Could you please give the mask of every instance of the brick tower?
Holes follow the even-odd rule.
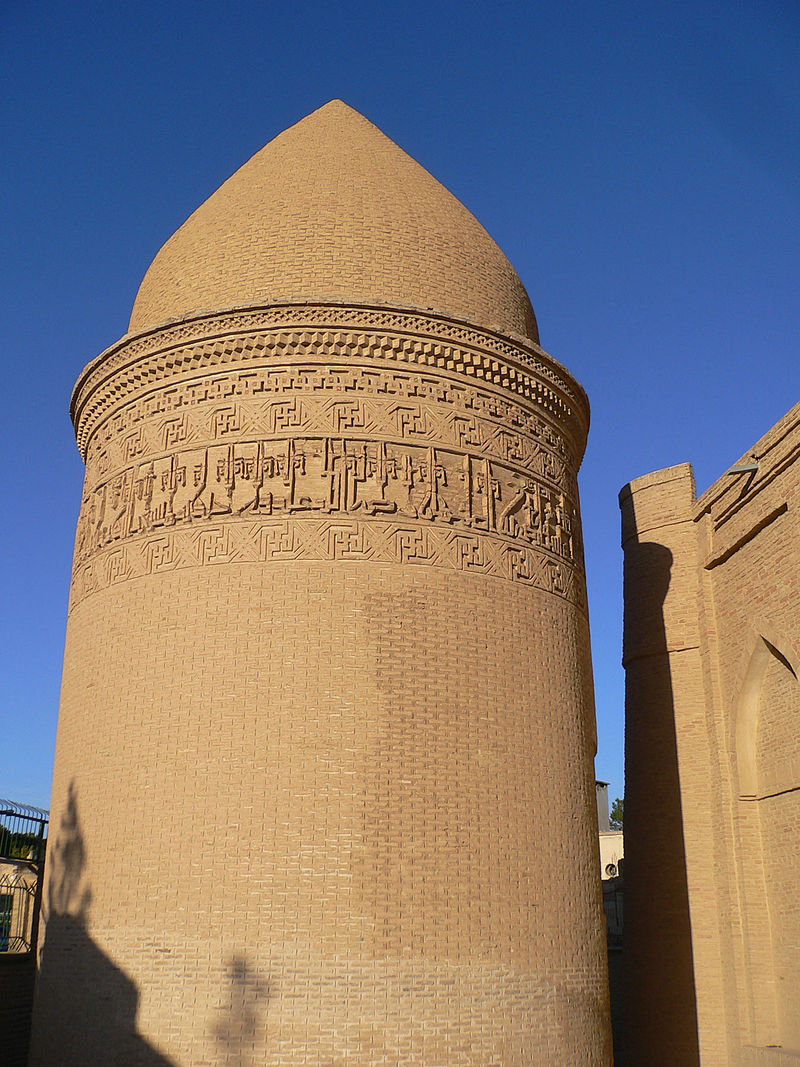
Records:
[[[75,388],[71,411],[87,473],[76,542],[55,770],[46,934],[34,1029],[34,1064],[207,1064],[599,1067],[610,1062],[593,779],[594,717],[576,477],[589,424],[586,396],[567,371],[540,348],[532,306],[514,268],[472,215],[428,173],[360,115],[336,100],[273,139],[202,205],[160,250],[141,285],[127,335],[86,367]]]

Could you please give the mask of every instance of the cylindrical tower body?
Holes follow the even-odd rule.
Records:
[[[85,369],[72,408],[87,475],[77,537],[56,758],[46,934],[36,1011],[33,1064],[330,1065],[600,1065],[610,1063],[593,781],[594,717],[576,478],[589,419],[584,393],[563,368],[539,349],[528,297],[493,242],[431,265],[454,232],[448,221],[426,251],[437,214],[425,195],[405,235],[406,259],[391,249],[394,274],[381,267],[390,222],[374,223],[362,195],[349,237],[332,227],[325,253],[308,257],[291,298],[273,282],[253,290],[248,266],[268,241],[220,254],[206,232],[230,201],[230,186],[281,143],[302,158],[303,130],[327,165],[296,172],[336,206],[357,146],[375,198],[383,195],[379,175],[449,197],[439,216],[467,211],[359,115],[331,104],[263,150],[202,207],[162,250],[142,287],[129,334]],[[211,308],[203,285],[237,292],[226,272],[240,273],[240,307]],[[274,277],[290,275],[301,239],[296,234],[283,263],[270,251]],[[480,259],[472,291],[455,275],[472,257]],[[322,231],[311,192],[299,225]],[[260,226],[233,189],[240,225]],[[208,279],[196,281],[204,256],[199,232],[209,241]]]

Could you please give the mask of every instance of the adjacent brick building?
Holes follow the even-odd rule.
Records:
[[[72,412],[86,476],[76,542],[55,769],[47,925],[34,1027],[33,1064],[222,1064],[602,1067],[611,1060],[593,773],[595,730],[576,474],[586,442],[589,406],[571,374],[540,348],[532,306],[514,269],[478,222],[432,177],[357,113],[335,101],[280,135],[233,175],[164,245],[141,284],[127,335],[85,368],[74,391]]]
[[[625,1064],[779,1067],[800,1063],[800,630],[800,408],[798,404],[697,500],[691,467],[686,463],[636,479],[621,494],[625,567],[626,767],[625,824]]]

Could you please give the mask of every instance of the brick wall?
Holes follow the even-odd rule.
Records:
[[[783,1063],[799,1050],[800,912],[794,887],[799,866],[800,778],[797,743],[800,708],[798,637],[800,519],[797,512],[800,439],[800,408],[795,407],[739,461],[758,469],[723,476],[695,502],[690,467],[673,468],[638,479],[621,497],[626,565],[626,931],[634,954],[627,975],[633,990],[664,970],[674,958],[659,909],[637,888],[635,867],[648,867],[658,853],[664,797],[647,791],[647,781],[663,775],[664,754],[650,733],[656,723],[661,739],[673,735],[675,789],[667,811],[683,835],[684,861],[663,867],[663,896],[687,895],[693,992],[667,1026],[660,1026],[671,991],[656,988],[632,1011],[645,1023],[632,1039],[632,1062],[667,1062],[676,1026],[696,1031],[701,1065]],[[685,575],[660,604],[641,561],[648,550],[645,540],[670,551],[670,576]],[[629,656],[628,642],[641,634],[664,634],[664,651],[649,662]],[[657,663],[670,660],[669,686],[657,686]],[[674,506],[677,482],[684,486],[680,512]]]
[[[34,1026],[33,1064],[140,1063],[469,1067],[473,1065],[602,1067],[611,1057],[592,760],[596,747],[577,482],[589,411],[581,386],[540,348],[530,301],[511,265],[466,208],[363,118],[336,101],[270,143],[200,208],[156,256],[136,300],[129,334],[85,369],[71,407],[87,473],[76,541],[53,791],[54,848],[47,889],[49,915]]]
[[[519,348],[513,361],[493,336],[433,317],[372,309],[270,308],[250,339],[230,330],[230,318],[199,319],[175,346],[159,335],[112,350],[79,387],[74,410],[88,468],[77,539],[54,778],[51,895],[32,1063],[83,1063],[116,1042],[131,1062],[236,1063],[246,1056],[280,1067],[341,1062],[449,1067],[487,1063],[599,1065],[610,1061],[605,943],[598,866],[593,761],[596,746],[576,476],[587,412],[579,389],[542,353]],[[329,322],[319,349],[302,349],[300,316]],[[292,327],[298,344],[276,365],[274,344]],[[89,993],[99,974],[107,994],[97,1005]]]

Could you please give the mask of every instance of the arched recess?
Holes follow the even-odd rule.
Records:
[[[749,661],[736,709],[735,750],[738,785],[738,817],[740,852],[740,896],[750,992],[751,1015],[757,1044],[774,1044],[800,1051],[800,896],[795,888],[800,861],[800,737],[800,658],[786,637],[761,621],[752,641]]]
[[[759,786],[759,774],[764,771],[759,766],[757,750],[761,720],[761,706],[765,695],[764,688],[769,674],[779,665],[790,672],[796,682],[800,677],[800,658],[788,639],[767,622],[760,620],[751,640],[749,661],[737,704],[735,719],[735,750],[739,798],[743,800],[754,800],[764,795]],[[797,725],[797,736],[800,737],[800,721]]]

